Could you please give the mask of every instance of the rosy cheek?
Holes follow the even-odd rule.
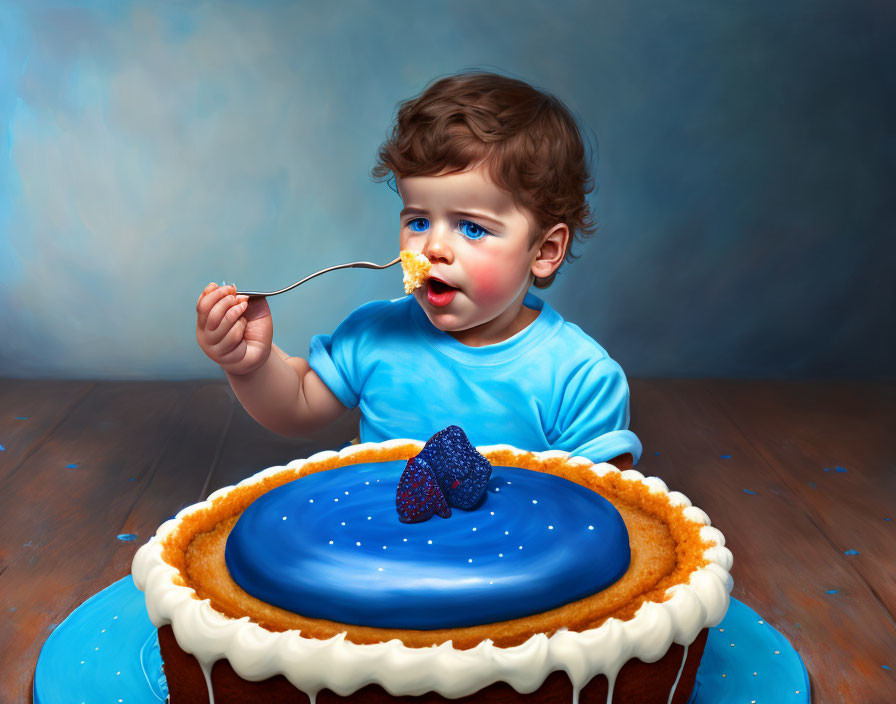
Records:
[[[507,277],[508,272],[507,268],[496,266],[494,261],[490,260],[469,261],[465,267],[471,294],[480,304],[487,304],[503,300],[508,294],[508,290],[513,287]]]

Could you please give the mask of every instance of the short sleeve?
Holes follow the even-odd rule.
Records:
[[[371,334],[371,322],[384,307],[381,302],[371,302],[357,309],[342,322],[331,335],[318,335],[313,337],[311,341],[308,361],[310,366],[338,399],[348,408],[356,407],[359,403],[363,379],[364,358],[363,349],[366,340]]]
[[[570,376],[562,390],[560,404],[556,418],[558,435],[551,446],[590,459],[595,462],[604,462],[626,453],[631,453],[636,464],[643,449],[637,436],[628,429],[630,419],[628,382],[620,366],[610,358],[606,357],[591,363],[584,364]]]
[[[359,400],[359,394],[352,386],[350,374],[346,371],[346,365],[337,363],[337,359],[344,356],[341,352],[339,344],[339,338],[335,335],[317,335],[312,338],[311,342],[308,362],[311,367],[342,404],[349,408],[357,407]],[[336,341],[336,350],[334,353],[334,337]]]

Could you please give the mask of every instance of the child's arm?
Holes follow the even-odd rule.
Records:
[[[237,397],[250,415],[270,430],[286,435],[304,435],[326,426],[341,416],[347,410],[303,359],[291,358],[273,344],[273,324],[269,306],[264,298],[249,300],[245,297],[237,297],[233,286],[221,287],[209,283],[197,302],[197,341],[205,353],[224,370]]]

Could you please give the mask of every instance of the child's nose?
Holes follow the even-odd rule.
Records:
[[[449,264],[453,261],[453,254],[448,239],[448,234],[444,228],[440,226],[431,227],[422,253],[431,261],[443,261]]]

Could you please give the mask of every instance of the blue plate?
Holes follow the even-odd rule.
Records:
[[[755,611],[732,597],[726,616],[718,626],[710,629],[706,646],[697,675],[697,680],[689,704],[746,704],[754,701],[758,704],[810,704],[809,677],[801,658],[783,635],[768,624]]]
[[[52,632],[42,648],[35,672],[33,695],[34,704],[88,704],[92,702],[139,704],[158,704],[166,701],[167,691],[155,629],[148,618],[143,595],[128,576],[109,586],[80,605]],[[711,629],[689,704],[742,704],[753,701],[762,703],[809,704],[809,676],[800,657],[785,638],[751,609],[732,598],[730,606],[723,623]]]

